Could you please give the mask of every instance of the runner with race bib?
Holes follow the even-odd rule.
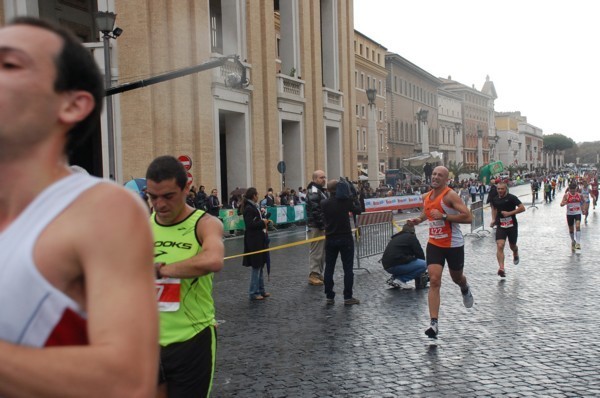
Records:
[[[581,194],[577,190],[577,183],[571,182],[568,190],[565,194],[561,202],[561,207],[567,206],[567,222],[571,239],[571,246],[573,251],[579,250],[581,249],[580,240],[581,234],[580,227],[582,211],[584,200]]]
[[[526,211],[522,203],[515,195],[508,193],[508,188],[506,182],[500,182],[497,186],[498,195],[490,202],[492,213],[492,220],[490,227],[496,227],[497,258],[499,266],[498,275],[503,278],[506,276],[504,265],[505,258],[504,253],[505,242],[507,238],[511,249],[513,253],[513,261],[514,265],[519,264],[519,256],[517,243],[518,235],[518,226],[516,214]]]

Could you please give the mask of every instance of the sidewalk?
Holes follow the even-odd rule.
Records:
[[[339,299],[334,306],[326,306],[322,287],[308,286],[308,247],[303,245],[273,252],[271,280],[266,285],[272,296],[263,302],[249,302],[247,295],[250,271],[240,265],[241,259],[227,260],[224,270],[215,277],[215,298],[219,323],[219,347],[213,392],[213,397],[367,397],[582,396],[600,396],[600,350],[596,338],[600,324],[600,275],[597,271],[600,254],[600,207],[590,213],[588,226],[582,224],[582,255],[571,254],[564,207],[558,206],[563,193],[558,193],[555,201],[518,215],[519,229],[520,265],[512,266],[512,255],[507,246],[507,277],[504,281],[496,275],[495,240],[491,234],[482,238],[466,237],[465,251],[466,257],[465,273],[472,287],[475,303],[472,309],[464,308],[459,289],[444,272],[439,339],[434,343],[423,334],[428,322],[427,290],[388,290],[385,281],[388,276],[377,262],[379,255],[360,261],[370,271],[356,271],[354,291],[361,305],[345,307],[341,299],[342,273],[340,262],[336,269],[335,288]],[[303,238],[301,231],[286,237],[274,237],[272,246]],[[239,253],[242,239],[227,241],[227,255]],[[419,225],[416,232],[423,246],[426,242],[427,227]],[[489,232],[490,210],[485,208],[485,227]],[[521,190],[511,189],[512,194],[529,193],[526,186]],[[520,198],[528,208],[530,204],[529,195]],[[463,225],[463,233],[470,232],[470,226]]]

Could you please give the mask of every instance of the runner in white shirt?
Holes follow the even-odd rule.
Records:
[[[158,326],[153,275],[153,242],[146,209],[140,199],[116,184],[81,174],[71,174],[65,153],[95,129],[100,114],[104,87],[101,75],[89,50],[82,46],[80,40],[63,29],[33,18],[20,18],[0,29],[0,196],[0,357],[0,397],[150,397],[156,393],[158,350]]]

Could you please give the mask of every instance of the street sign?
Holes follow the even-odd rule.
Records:
[[[191,173],[189,172],[187,172],[187,176],[188,182],[189,183],[191,184],[193,181],[193,177]]]
[[[192,166],[192,158],[186,155],[182,155],[178,157],[178,159],[183,165],[185,169],[186,170],[190,170]]]
[[[278,161],[277,168],[278,172],[281,172],[279,173],[284,174],[286,170],[286,165],[284,161],[280,161],[279,163]]]

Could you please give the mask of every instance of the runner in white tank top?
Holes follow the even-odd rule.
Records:
[[[49,22],[25,17],[9,22],[0,29],[0,303],[0,397],[28,396],[33,397],[147,397],[156,395],[158,352],[158,324],[153,277],[153,244],[147,209],[139,198],[118,185],[80,174],[72,175],[67,163],[67,154],[92,133],[97,133],[104,93],[103,79],[92,55],[73,34]]]

